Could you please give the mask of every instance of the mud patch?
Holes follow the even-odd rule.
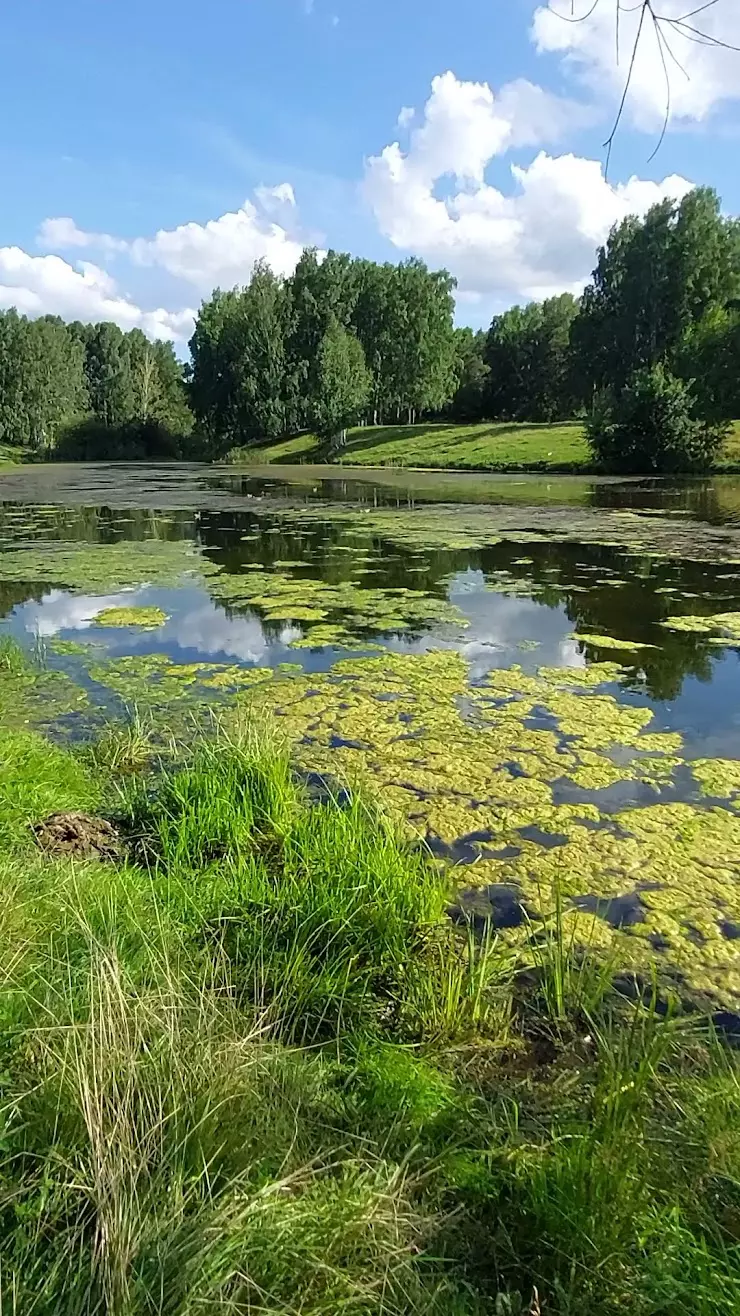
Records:
[[[80,812],[57,812],[32,827],[38,845],[45,853],[55,856],[67,856],[85,858],[116,859],[120,853],[120,838],[115,828],[108,821]]]

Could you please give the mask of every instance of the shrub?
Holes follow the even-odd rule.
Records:
[[[95,418],[90,418],[68,427],[61,434],[50,456],[59,461],[123,461],[176,460],[190,455],[191,439],[171,431],[166,425],[156,420],[135,420],[113,425],[105,425]]]
[[[694,415],[695,402],[690,385],[676,378],[662,364],[636,371],[622,391],[602,395],[587,424],[587,440],[597,462],[604,470],[629,474],[700,472],[709,469],[727,434],[727,425],[700,419]]]

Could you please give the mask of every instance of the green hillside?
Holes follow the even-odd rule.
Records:
[[[412,426],[358,427],[349,431],[346,448],[332,454],[312,435],[306,434],[237,453],[238,457],[265,463],[319,463],[328,461],[357,466],[391,466],[415,468],[506,471],[587,471],[590,461],[582,425],[578,422],[534,425],[501,422],[469,425],[423,424]],[[740,467],[740,421],[735,423],[719,466],[724,469]]]

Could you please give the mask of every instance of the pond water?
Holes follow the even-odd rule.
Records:
[[[644,970],[655,964],[680,990],[740,1007],[740,479],[658,481],[341,471],[336,469],[97,466],[27,468],[0,478],[0,625],[36,655],[43,676],[35,703],[2,703],[4,718],[35,722],[54,736],[85,737],[105,715],[126,716],[134,705],[162,728],[180,733],[204,710],[241,706],[284,727],[305,770],[364,784],[406,828],[457,868],[461,905],[521,936],[562,894],[574,938],[616,946],[626,965]]]

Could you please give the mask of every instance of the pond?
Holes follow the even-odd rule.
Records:
[[[529,936],[540,919],[560,906],[573,943],[607,947],[627,969],[660,973],[680,994],[740,1009],[740,480],[729,476],[699,481],[598,480],[580,477],[507,477],[299,467],[35,466],[0,477],[0,625],[34,654],[38,675],[33,687],[6,685],[0,704],[5,721],[35,724],[56,738],[85,739],[108,717],[144,716],[163,734],[186,735],[194,720],[240,706],[289,736],[298,768],[327,780],[358,783],[453,870],[457,909],[501,927],[503,937]]]

